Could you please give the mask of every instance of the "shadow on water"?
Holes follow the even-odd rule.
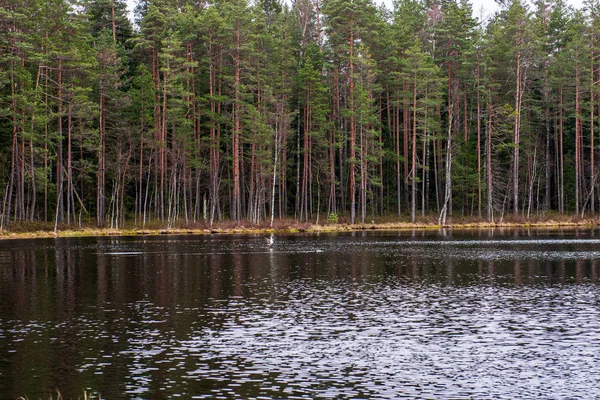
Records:
[[[477,397],[512,398],[516,396],[597,397],[594,381],[600,373],[600,346],[598,268],[600,257],[600,233],[596,230],[495,230],[483,231],[366,232],[277,236],[273,246],[268,246],[263,236],[203,236],[96,238],[14,241],[0,242],[0,398],[45,397],[58,387],[65,397],[78,397],[85,388],[100,392],[107,398],[236,397]]]

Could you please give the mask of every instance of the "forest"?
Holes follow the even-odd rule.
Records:
[[[0,229],[27,222],[119,228],[125,224],[206,225],[227,221],[266,224],[282,219],[321,224],[342,218],[354,224],[386,217],[411,221],[434,216],[441,224],[454,217],[470,217],[488,221],[560,214],[594,216],[600,207],[596,134],[600,129],[600,1],[590,0],[577,10],[560,0],[540,1],[530,4],[517,0],[501,1],[500,10],[488,19],[476,18],[469,3],[461,0],[395,0],[392,11],[369,0],[261,0],[140,0],[132,17],[122,0],[9,0],[0,7]]]

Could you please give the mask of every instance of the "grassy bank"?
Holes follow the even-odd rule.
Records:
[[[408,222],[404,218],[392,217],[384,217],[374,218],[367,223],[349,224],[349,217],[341,216],[336,224],[322,219],[319,223],[299,222],[292,219],[276,220],[272,228],[268,223],[258,224],[252,224],[247,221],[236,222],[226,221],[215,223],[212,227],[202,222],[191,224],[181,223],[168,229],[157,222],[153,222],[140,227],[130,223],[119,229],[103,228],[97,228],[90,225],[76,226],[60,225],[55,233],[53,224],[37,223],[21,223],[12,225],[7,229],[0,231],[0,239],[46,238],[63,237],[110,236],[163,235],[196,234],[253,234],[311,232],[335,232],[369,230],[403,230],[426,229],[469,229],[514,228],[593,227],[600,224],[600,220],[596,218],[582,218],[557,214],[537,217],[528,219],[511,217],[498,221],[491,222],[480,218],[466,217],[449,219],[444,226],[439,225],[436,216],[421,217],[414,223]]]

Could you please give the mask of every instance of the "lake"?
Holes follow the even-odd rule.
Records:
[[[18,240],[0,241],[0,398],[46,399],[58,388],[65,398],[78,398],[87,389],[108,399],[127,398],[519,398],[596,398],[600,396],[600,297],[598,269],[600,262],[600,231],[589,229],[555,230],[420,231],[277,235],[271,247],[261,235],[156,236]]]

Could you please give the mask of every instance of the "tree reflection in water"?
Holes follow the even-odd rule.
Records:
[[[390,232],[278,236],[277,245],[269,248],[261,236],[205,236],[56,239],[0,242],[0,398],[47,397],[57,387],[65,397],[79,397],[83,389],[100,390],[106,398],[138,397],[167,398],[177,395],[272,396],[276,397],[333,395],[371,397],[383,394],[452,393],[458,396],[491,396],[501,386],[505,396],[542,393],[511,379],[532,374],[527,365],[539,367],[556,393],[579,394],[600,370],[600,344],[585,341],[598,333],[597,318],[599,240],[594,230],[544,231],[495,229],[490,231]],[[555,373],[577,359],[582,360],[579,378],[568,383]],[[480,383],[455,378],[470,370]],[[485,361],[499,370],[478,367]]]

